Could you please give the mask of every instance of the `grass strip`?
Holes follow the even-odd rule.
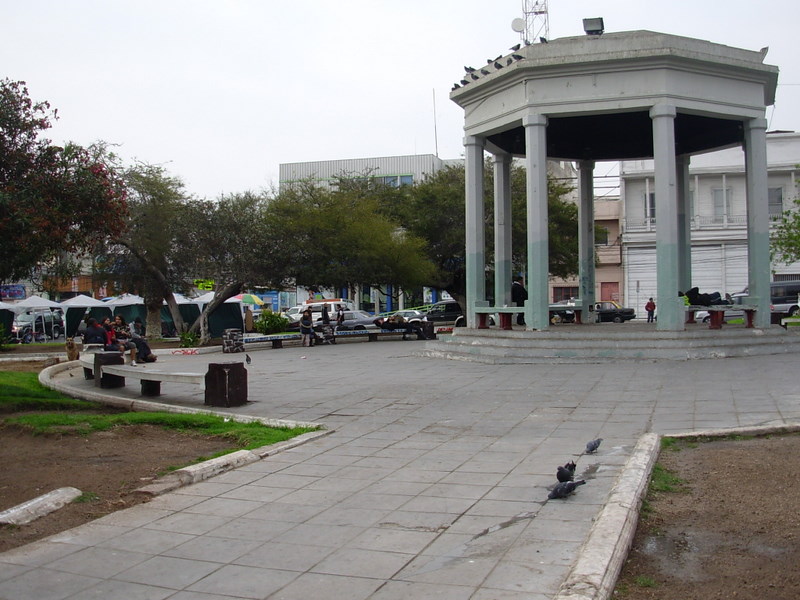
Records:
[[[243,423],[215,415],[201,414],[183,414],[163,412],[111,412],[107,414],[81,414],[75,411],[96,411],[103,406],[95,403],[71,398],[41,385],[35,373],[13,372],[0,372],[0,412],[32,411],[31,413],[3,419],[3,425],[16,427],[38,435],[56,434],[63,435],[83,435],[122,426],[153,425],[177,431],[228,438],[236,449],[252,449],[286,440],[315,429],[302,427],[290,428],[270,427],[257,422]]]

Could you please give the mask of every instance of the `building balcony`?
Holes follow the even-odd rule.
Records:
[[[695,215],[691,220],[691,227],[692,231],[707,230],[746,229],[747,225],[747,215],[733,215],[711,216]],[[650,218],[640,219],[632,218],[627,218],[623,220],[623,229],[625,233],[644,232],[652,232],[656,231],[656,218]],[[781,222],[782,215],[778,214],[769,216],[770,225],[775,226]]]

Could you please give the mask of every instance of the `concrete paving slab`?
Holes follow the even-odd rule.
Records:
[[[620,532],[637,512],[636,492],[624,484],[626,473],[646,471],[630,465],[641,436],[693,430],[792,424],[800,420],[800,379],[791,356],[766,356],[685,362],[657,361],[570,365],[490,365],[416,357],[416,344],[385,341],[320,349],[259,350],[251,352],[250,404],[224,412],[250,418],[297,419],[322,423],[335,430],[323,437],[233,470],[191,488],[183,488],[98,521],[107,530],[83,530],[0,555],[0,572],[8,565],[13,575],[0,579],[10,600],[34,597],[51,580],[51,564],[84,549],[107,549],[146,554],[149,560],[187,560],[199,574],[208,562],[220,567],[190,584],[171,578],[175,599],[327,597],[333,599],[424,597],[541,600],[562,592],[600,600],[607,591]],[[557,465],[574,459],[588,483],[566,500],[546,501]],[[126,598],[118,573],[72,582],[61,597],[86,597],[84,590],[109,589],[108,598]],[[194,387],[168,384],[160,401],[182,410],[206,410]],[[219,362],[222,355],[160,356],[159,369],[202,370],[208,362]],[[77,393],[95,392],[90,383],[62,372],[53,377]],[[119,402],[139,403],[138,385],[111,392]],[[190,528],[193,518],[228,520],[207,532]],[[583,454],[587,439],[606,438],[596,455]],[[172,532],[151,529],[160,521],[182,531]],[[562,587],[576,578],[591,585]],[[613,507],[621,517],[602,518]],[[604,520],[601,541],[593,534]]]

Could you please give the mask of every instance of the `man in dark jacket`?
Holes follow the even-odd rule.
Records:
[[[517,276],[513,278],[511,293],[512,302],[514,302],[516,306],[520,307],[524,306],[524,302],[528,299],[528,294],[522,282],[523,280],[521,276]],[[525,325],[524,317],[524,313],[517,313],[517,325]]]

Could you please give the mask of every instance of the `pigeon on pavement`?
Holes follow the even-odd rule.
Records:
[[[569,462],[562,466],[557,467],[557,478],[559,482],[565,482],[574,480],[574,476],[576,465],[574,462]]]
[[[577,481],[570,481],[558,483],[548,495],[548,499],[561,499],[565,498],[574,492],[577,487],[586,483],[585,479]]]
[[[598,438],[591,441],[586,444],[586,453],[592,453],[596,452],[604,438]]]
[[[248,365],[252,363],[252,360],[248,353],[247,355],[246,353],[245,358],[246,362]]]

